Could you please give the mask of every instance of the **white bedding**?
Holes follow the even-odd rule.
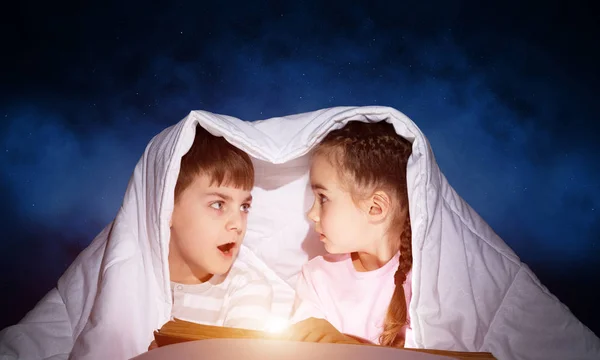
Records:
[[[80,255],[60,279],[56,287],[18,324],[0,332],[0,358],[7,359],[126,359],[144,352],[152,339],[152,331],[168,320],[171,309],[167,257],[169,234],[168,220],[173,206],[173,191],[179,169],[179,160],[192,144],[196,123],[248,152],[253,158],[257,174],[253,205],[244,248],[239,256],[264,268],[279,295],[273,316],[287,316],[291,308],[296,276],[304,262],[323,251],[313,236],[305,215],[313,198],[307,186],[308,172],[307,152],[328,132],[351,120],[392,122],[399,134],[414,142],[408,173],[410,211],[413,230],[413,297],[409,309],[417,347],[471,351],[490,351],[499,359],[600,359],[600,340],[544,287],[514,253],[450,186],[437,165],[427,139],[410,119],[396,110],[385,107],[338,107],[302,114],[251,122],[201,111],[193,111],[185,119],[163,131],[152,140],[137,165],[126,191],[122,205],[115,218]]]

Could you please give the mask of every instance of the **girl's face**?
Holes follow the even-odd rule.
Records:
[[[343,188],[336,170],[324,156],[316,156],[311,163],[310,180],[315,199],[312,207],[308,213],[308,217],[315,223],[315,229],[320,235],[320,239],[324,244],[326,251],[333,254],[342,254],[363,251],[369,243],[369,223],[367,215],[353,200],[350,193]]]

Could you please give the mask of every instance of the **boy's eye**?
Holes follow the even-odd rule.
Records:
[[[249,212],[249,211],[251,207],[251,205],[249,204],[243,204],[240,209],[244,212]]]
[[[211,207],[217,210],[221,210],[223,206],[223,202],[222,201],[218,201],[216,202],[215,202],[211,204],[210,203],[210,208]]]

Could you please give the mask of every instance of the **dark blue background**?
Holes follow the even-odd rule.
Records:
[[[308,2],[220,2],[100,2],[94,4],[21,1],[10,5],[3,20],[0,95],[0,152],[2,208],[0,225],[1,327],[18,321],[53,285],[75,256],[115,215],[134,166],[152,136],[197,108],[253,120],[341,105],[389,105],[412,117],[430,140],[440,166],[456,190],[479,212],[544,282],[585,323],[599,334],[600,324],[597,308],[600,296],[592,292],[599,286],[600,230],[598,67],[598,22],[590,2],[528,2],[441,1],[365,2],[361,5],[328,1],[326,6]]]

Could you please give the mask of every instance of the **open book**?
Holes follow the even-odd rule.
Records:
[[[172,344],[198,340],[217,339],[246,339],[269,340],[278,340],[278,334],[246,329],[204,325],[176,319],[167,323],[154,333],[156,344],[160,347]],[[490,353],[476,352],[462,352],[438,350],[420,349],[394,349],[398,351],[412,351],[424,353],[435,354],[455,359],[476,360],[491,360],[495,359]],[[369,345],[378,348],[384,348],[380,346]]]
[[[245,339],[276,339],[276,335],[261,331],[237,328],[215,326],[200,324],[176,319],[166,323],[158,330],[154,332],[155,341],[159,347],[171,344],[189,341],[220,338]]]

